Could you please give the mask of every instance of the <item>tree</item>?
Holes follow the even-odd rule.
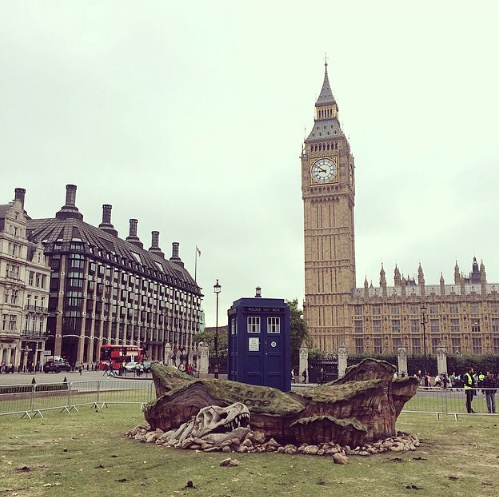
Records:
[[[212,328],[206,328],[207,331],[199,333],[193,336],[193,342],[198,343],[203,342],[209,346],[209,352],[210,358],[214,358],[216,356],[215,351],[215,337],[216,331]],[[223,358],[227,356],[228,342],[227,332],[226,328],[219,328],[218,333],[218,352],[219,358]]]
[[[291,339],[291,363],[293,367],[298,366],[299,362],[299,350],[304,340],[310,349],[313,341],[308,333],[306,322],[303,318],[303,311],[298,308],[298,299],[287,301],[290,308],[290,317]]]

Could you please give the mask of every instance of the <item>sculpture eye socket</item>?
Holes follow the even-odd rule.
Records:
[[[224,412],[220,413],[220,418],[223,419],[227,418],[228,417],[228,413],[227,412]]]

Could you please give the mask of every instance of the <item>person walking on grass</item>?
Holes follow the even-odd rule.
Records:
[[[484,389],[486,400],[487,408],[489,413],[496,413],[496,407],[495,396],[498,385],[498,381],[490,371],[487,371],[486,375],[482,383],[482,386]]]
[[[472,402],[475,391],[474,387],[475,387],[474,377],[473,376],[474,370],[471,366],[464,375],[464,388],[466,396],[466,407],[467,413],[476,413],[472,408]]]

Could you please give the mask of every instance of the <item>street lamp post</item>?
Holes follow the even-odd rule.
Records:
[[[216,317],[215,340],[215,366],[214,375],[218,380],[219,374],[219,367],[218,344],[218,317],[219,299],[219,295],[221,291],[221,286],[219,283],[218,278],[214,287],[214,292],[216,296]]]

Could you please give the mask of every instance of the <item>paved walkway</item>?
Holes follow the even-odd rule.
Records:
[[[44,373],[43,372],[35,373],[24,373],[0,374],[0,385],[19,385],[32,384],[33,377],[38,384],[43,383],[57,383],[61,382],[66,378],[68,382],[77,381],[94,381],[108,379],[110,378],[104,375],[104,371],[83,371],[81,375],[77,372]],[[128,378],[135,378],[134,373],[128,373],[123,377]],[[151,373],[140,376],[143,378],[152,379]]]

